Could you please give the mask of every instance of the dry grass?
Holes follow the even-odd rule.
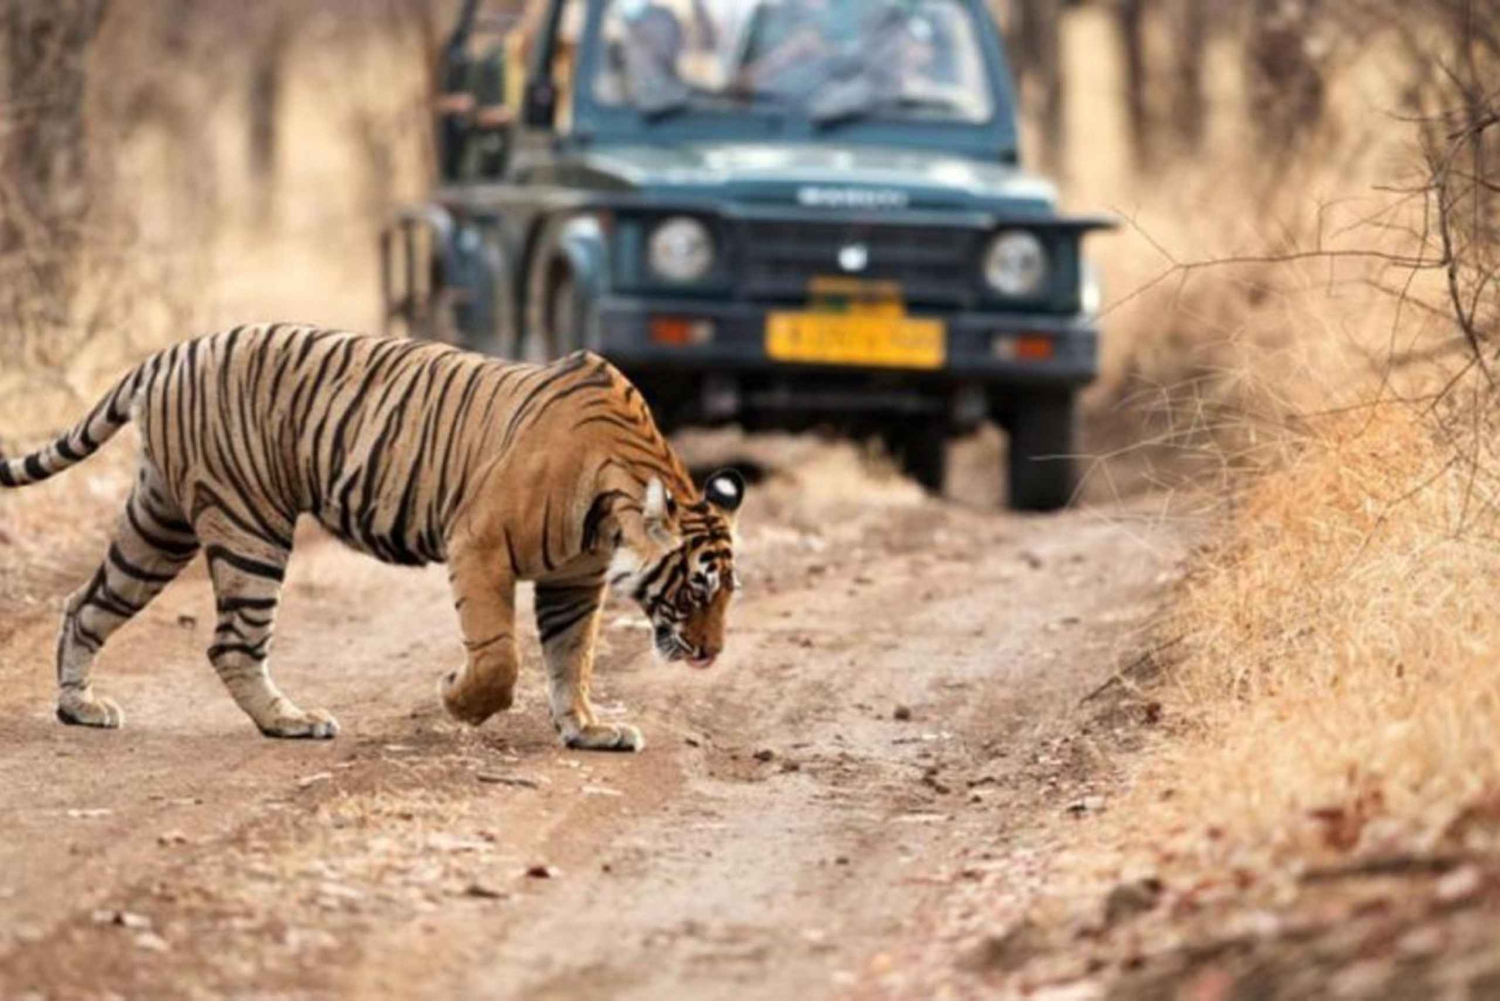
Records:
[[[1128,455],[1145,455],[1158,485],[1211,484],[1223,530],[1194,560],[1159,628],[1171,663],[1139,696],[1160,704],[1167,724],[1145,754],[1124,759],[1126,793],[1083,835],[1055,886],[1065,916],[1098,902],[1100,881],[1147,873],[1161,876],[1195,905],[1200,886],[1276,908],[1298,898],[1298,872],[1336,857],[1497,849],[1497,832],[1473,820],[1500,814],[1500,628],[1491,606],[1500,567],[1493,390],[1473,373],[1440,403],[1433,400],[1467,358],[1466,347],[1444,302],[1441,273],[1398,267],[1388,257],[1433,252],[1427,197],[1409,193],[1423,163],[1414,128],[1390,114],[1399,105],[1392,52],[1375,46],[1352,59],[1332,82],[1330,125],[1301,159],[1265,165],[1221,112],[1205,158],[1169,165],[1143,185],[1104,167],[1096,144],[1073,174],[1081,192],[1095,191],[1130,221],[1124,232],[1097,245],[1107,276],[1106,369],[1091,406],[1131,434],[1117,445]],[[1090,39],[1075,134],[1118,137],[1109,102],[1087,82],[1109,83],[1101,25],[1084,16],[1071,29]]]
[[[1166,626],[1185,638],[1183,659],[1162,693],[1169,711],[1192,724],[1185,741],[1165,749],[1147,791],[1168,785],[1180,791],[1168,813],[1221,825],[1240,839],[1304,850],[1361,848],[1360,838],[1403,835],[1428,846],[1466,805],[1500,786],[1500,670],[1500,629],[1491,602],[1500,573],[1500,535],[1493,479],[1476,473],[1430,420],[1406,407],[1389,405],[1326,422],[1295,459],[1251,488],[1226,540],[1203,559]],[[1347,810],[1353,823],[1384,820],[1330,839],[1325,824],[1309,824],[1310,810]]]

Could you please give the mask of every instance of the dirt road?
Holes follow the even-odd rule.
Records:
[[[654,663],[637,611],[611,603],[596,695],[602,708],[643,725],[649,748],[635,757],[562,751],[549,726],[533,641],[516,710],[472,732],[445,719],[434,696],[435,678],[461,656],[443,572],[389,569],[309,535],[294,560],[274,654],[277,681],[304,705],[332,709],[344,732],[328,745],[265,741],[236,710],[205,663],[213,606],[204,577],[188,575],[112,641],[96,684],[126,707],[128,728],[114,733],[61,727],[52,718],[53,615],[29,614],[0,628],[0,998],[811,998],[861,993],[893,976],[890,957],[971,867],[1000,859],[1080,792],[1066,751],[1071,706],[1129,653],[1181,551],[1173,531],[1117,506],[1031,520],[924,498],[909,483],[868,473],[849,450],[805,448],[780,465],[746,505],[741,562],[748,590],[734,612],[729,651],[709,674]]]

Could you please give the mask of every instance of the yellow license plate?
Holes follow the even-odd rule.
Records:
[[[946,333],[943,321],[894,315],[791,312],[776,312],[769,316],[766,329],[766,348],[768,356],[776,361],[921,369],[933,369],[944,365],[946,350]]]

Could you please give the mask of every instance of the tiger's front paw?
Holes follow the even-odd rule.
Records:
[[[513,704],[513,686],[501,683],[476,683],[467,672],[460,670],[443,675],[439,681],[439,695],[446,710],[454,720],[478,727],[496,713],[509,709]]]
[[[67,725],[87,726],[108,729],[123,727],[125,716],[119,705],[111,699],[94,696],[91,691],[86,689],[81,691],[69,690],[60,693],[56,711],[57,720]]]
[[[563,744],[571,749],[631,752],[641,752],[645,747],[645,738],[637,727],[627,724],[592,724],[575,729],[563,730]]]
[[[335,738],[339,732],[339,725],[335,718],[326,710],[316,709],[311,711],[285,714],[259,726],[262,734],[268,737],[283,739],[312,739],[323,740]]]

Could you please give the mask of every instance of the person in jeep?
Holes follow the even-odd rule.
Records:
[[[404,213],[382,243],[387,314],[424,336],[440,336],[504,356],[543,361],[583,347],[607,356],[643,390],[662,427],[735,422],[749,430],[822,428],[857,437],[878,436],[905,471],[931,490],[943,488],[948,440],[992,419],[1007,433],[1009,503],[1020,509],[1049,510],[1068,504],[1077,487],[1074,428],[1077,392],[1098,373],[1097,290],[1082,254],[1083,236],[1109,220],[1061,215],[1052,185],[1020,170],[1016,104],[998,31],[984,0],[531,0],[506,51],[525,54],[504,69],[517,88],[504,163],[484,176],[461,175],[436,190],[430,203]],[[465,0],[458,31],[494,22],[475,15],[481,0]]]
[[[700,100],[729,99],[745,105],[768,97],[791,100],[826,120],[846,114],[850,100],[870,111],[877,105],[976,120],[985,117],[983,66],[966,25],[968,15],[955,0],[879,5],[846,0],[721,0],[695,3],[689,13],[698,37],[719,40],[710,60],[684,60],[682,17],[663,3],[638,0],[610,0],[604,19],[604,35],[615,46],[596,91],[603,100],[625,102],[652,113],[664,113]]]

